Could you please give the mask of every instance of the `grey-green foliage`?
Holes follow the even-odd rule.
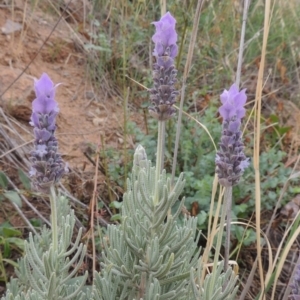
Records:
[[[190,284],[190,272],[191,268],[197,269],[199,261],[199,252],[197,232],[197,220],[193,218],[185,219],[182,225],[177,225],[177,220],[185,200],[182,200],[175,214],[171,216],[171,209],[178,200],[184,186],[183,174],[181,175],[173,188],[164,171],[161,176],[159,182],[159,203],[155,206],[153,200],[155,185],[155,169],[148,160],[141,160],[136,151],[134,165],[131,177],[127,185],[128,189],[123,199],[122,220],[120,225],[109,225],[107,232],[107,238],[102,241],[104,245],[102,271],[95,274],[94,300],[136,299],[151,300],[173,299],[180,300],[195,299]]]
[[[68,200],[61,196],[57,198],[58,212],[58,248],[54,251],[52,240],[51,230],[46,227],[42,229],[41,233],[34,236],[29,235],[29,240],[25,242],[25,256],[19,260],[17,270],[16,268],[17,279],[13,279],[8,286],[6,297],[1,298],[4,300],[12,299],[19,300],[64,300],[70,299],[74,300],[89,299],[90,293],[88,289],[82,290],[87,278],[87,272],[84,276],[74,277],[81,265],[85,256],[86,251],[86,247],[80,244],[81,230],[79,232],[73,246],[71,246],[75,220],[74,211],[69,209]]]
[[[238,288],[237,282],[238,276],[236,276],[232,269],[228,268],[226,272],[223,272],[224,267],[224,263],[222,260],[217,267],[213,272],[215,273],[207,274],[203,284],[197,282],[201,277],[201,271],[200,267],[197,271],[197,277],[195,278],[193,270],[191,270],[191,281],[195,299],[212,300],[232,300],[236,299],[236,295]]]

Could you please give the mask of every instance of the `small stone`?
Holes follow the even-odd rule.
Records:
[[[97,118],[93,118],[92,123],[96,126],[98,126],[104,123],[105,119],[96,117]]]
[[[22,29],[22,25],[9,19],[8,19],[5,24],[1,29],[2,34],[7,35],[8,35],[15,32],[20,31]]]

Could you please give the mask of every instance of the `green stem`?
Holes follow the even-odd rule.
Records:
[[[158,124],[158,138],[157,145],[156,164],[155,183],[154,205],[155,207],[159,202],[159,181],[161,173],[163,162],[164,156],[163,158],[164,152],[164,137],[165,125],[165,121],[160,121],[159,119]]]
[[[6,285],[7,281],[7,275],[6,270],[4,265],[3,260],[2,252],[0,250],[0,274],[2,274],[2,281],[6,282],[5,283]]]
[[[57,213],[56,196],[54,186],[52,185],[50,189],[50,196],[49,194],[51,209],[51,219],[52,233],[52,237],[53,247],[54,251],[58,251],[58,238],[57,217]]]
[[[224,271],[226,272],[229,266],[229,260],[230,242],[231,222],[231,218],[232,198],[232,187],[227,187],[229,188],[225,188],[224,203],[226,207],[226,224],[227,222],[226,229],[225,248],[225,256]]]
[[[232,187],[225,187],[224,194],[223,203],[223,207],[221,215],[219,233],[218,231],[216,250],[214,257],[213,271],[214,270],[216,270],[219,259],[220,252],[221,248],[223,233],[224,232],[225,218],[227,213],[227,209],[224,207],[229,208],[227,207],[228,201],[229,198],[231,201],[232,195]],[[211,273],[213,278],[210,282],[209,289],[210,296],[214,295],[215,289],[215,283],[218,278],[216,278],[216,272],[212,271],[214,272]],[[227,269],[227,266],[225,261],[224,268]],[[225,245],[225,247],[225,253],[227,250]]]

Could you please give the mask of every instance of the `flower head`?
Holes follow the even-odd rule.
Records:
[[[56,127],[56,117],[58,113],[58,105],[54,98],[56,87],[46,73],[44,73],[39,80],[35,80],[34,89],[35,87],[36,98],[32,103],[32,112],[30,124],[34,127],[35,142],[34,143],[35,147],[31,154],[31,158],[32,166],[30,172],[29,172],[32,179],[33,186],[37,189],[43,191],[47,191],[51,185],[59,181],[63,174],[67,172],[67,167],[61,158],[61,155],[57,152],[58,148],[58,144],[54,134]]]
[[[247,98],[245,93],[246,89],[239,91],[238,87],[234,83],[227,92],[227,90],[226,90],[221,94],[220,98],[223,105],[219,108],[219,111],[223,119],[229,119],[235,116],[236,116],[237,119],[242,119],[245,115],[245,110],[244,106],[246,102]]]
[[[153,55],[157,57],[162,56],[169,56],[173,59],[175,58],[178,52],[178,47],[176,43],[177,41],[177,34],[175,28],[176,21],[174,17],[168,12],[160,19],[161,20],[152,23],[156,26],[156,31],[152,38],[152,40],[155,44]]]
[[[175,114],[175,110],[173,107],[178,92],[175,87],[177,72],[174,65],[174,59],[178,52],[178,48],[176,44],[177,36],[175,29],[176,20],[168,11],[159,21],[151,23],[156,26],[156,31],[152,38],[152,39],[155,44],[153,55],[156,57],[156,61],[153,65],[153,73],[154,87],[150,90],[152,106],[149,107],[149,113],[156,119],[164,121],[170,119]]]
[[[245,110],[244,106],[247,100],[245,90],[239,91],[236,85],[234,83],[229,90],[224,90],[220,97],[222,105],[219,110],[220,113],[223,118],[223,128],[220,144],[220,149],[217,153],[215,163],[216,161],[216,171],[221,185],[228,187],[235,185],[238,183],[244,171],[249,165],[249,160],[244,153],[244,146],[241,138],[242,134],[240,128],[241,124],[241,120],[245,115]]]
[[[52,81],[46,73],[43,73],[40,79],[39,80],[35,79],[34,87],[36,95],[37,98],[42,97],[47,98],[45,99],[50,98],[54,99],[56,86],[54,86]]]

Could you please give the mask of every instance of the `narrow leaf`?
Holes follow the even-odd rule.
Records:
[[[5,174],[6,173],[0,172],[0,186],[4,189],[6,189],[8,185],[8,180]]]
[[[18,169],[18,172],[19,178],[23,185],[26,190],[30,190],[31,188],[31,183],[30,179],[27,175],[22,169]]]
[[[21,208],[22,206],[22,202],[20,197],[18,193],[14,191],[8,191],[4,193],[4,196],[12,202],[14,203]]]

